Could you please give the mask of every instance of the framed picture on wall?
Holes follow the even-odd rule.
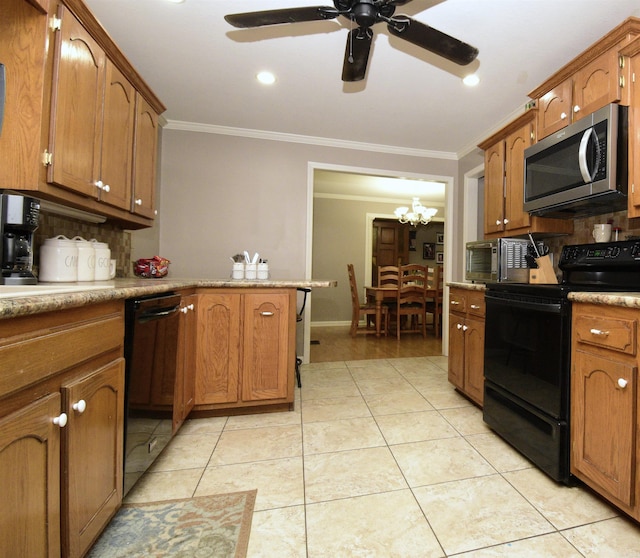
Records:
[[[439,264],[443,264],[444,260],[443,252],[438,252],[436,255],[436,263]]]
[[[433,243],[423,243],[423,259],[428,260],[433,260],[435,257],[435,244]]]
[[[436,233],[436,243],[439,245],[443,245],[444,243],[444,233]]]

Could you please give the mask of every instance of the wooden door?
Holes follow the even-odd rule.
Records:
[[[65,497],[63,501],[63,512],[67,519],[63,542],[66,557],[82,557],[120,506],[123,492],[124,374],[125,362],[123,358],[119,358],[87,376],[63,386],[64,407],[68,415],[68,424],[65,432],[64,455],[65,468],[64,475]]]
[[[465,350],[464,346],[465,340],[464,332],[463,328],[464,324],[464,317],[454,313],[449,313],[449,347],[448,370],[448,379],[457,389],[464,390],[464,360]]]
[[[468,396],[482,406],[483,402],[484,388],[484,353],[485,323],[483,319],[467,316],[465,323],[467,328],[465,332],[464,361],[464,391]]]
[[[484,211],[485,215],[484,232],[487,234],[502,232],[504,228],[504,201],[505,161],[505,142],[501,140],[485,151],[485,204]]]
[[[373,223],[373,238],[372,285],[377,286],[377,268],[380,266],[397,266],[399,261],[404,264],[408,263],[408,249],[409,225],[400,223],[394,220],[380,219],[375,219]]]
[[[237,402],[239,398],[239,386],[241,339],[241,294],[220,291],[198,295],[197,310],[196,359],[196,405],[205,404],[230,403]]]
[[[2,477],[2,495],[3,515],[0,524],[0,555],[10,557],[56,558],[60,556],[60,428],[51,420],[61,414],[61,396],[57,392],[43,398],[12,414],[0,419],[0,473]]]
[[[505,143],[505,230],[515,229],[530,226],[531,222],[529,213],[524,211],[523,207],[524,201],[524,150],[533,143],[533,125],[529,123],[508,136]]]
[[[289,372],[296,355],[290,351],[289,332],[295,328],[295,315],[291,315],[289,293],[254,293],[244,295],[244,314],[243,342],[244,350],[242,370],[242,401],[258,401],[274,399],[286,399],[292,376]]]
[[[178,363],[176,376],[175,397],[173,411],[173,422],[172,433],[176,433],[194,406],[195,396],[195,363],[197,315],[196,316],[197,294],[182,297],[181,312],[179,330]]]
[[[96,185],[100,171],[100,154],[102,130],[102,115],[106,57],[104,52],[67,8],[60,4],[58,14],[62,22],[61,29],[57,31],[55,52],[49,151],[52,155],[52,162],[48,169],[47,181],[90,197],[98,197],[99,191]]]
[[[635,417],[636,380],[637,368],[626,363],[575,350],[572,375],[571,433],[572,445],[571,454],[572,472],[581,473],[610,495],[627,505],[634,505],[633,496],[635,469],[635,458],[634,454],[636,430]]]
[[[134,140],[133,195],[131,211],[144,217],[154,218],[155,212],[156,173],[157,157],[158,131],[158,116],[149,103],[138,93],[136,97],[136,110]]]
[[[135,113],[135,90],[133,86],[115,66],[107,59],[106,71],[100,179],[101,183],[100,201],[129,211],[131,207],[131,193],[134,121]]]

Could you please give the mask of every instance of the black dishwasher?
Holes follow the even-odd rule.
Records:
[[[126,300],[125,307],[126,324],[125,341],[125,356],[126,362],[125,385],[124,486],[125,495],[149,467],[171,439],[175,381],[177,366],[178,337],[181,296],[171,292]]]

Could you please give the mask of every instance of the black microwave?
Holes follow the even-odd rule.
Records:
[[[569,218],[598,214],[627,209],[628,151],[628,122],[627,107],[616,104],[611,104],[545,138],[524,151],[524,210],[533,215],[544,215],[548,217]]]

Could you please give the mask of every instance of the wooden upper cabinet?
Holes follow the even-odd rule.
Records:
[[[534,136],[534,125],[533,120],[510,134],[505,140],[505,188],[506,192],[505,201],[505,229],[510,230],[531,226],[531,219],[528,213],[523,210],[524,198],[524,150],[533,144]]]
[[[136,93],[133,86],[111,61],[107,60],[104,98],[103,129],[101,151],[101,169],[99,179],[102,185],[99,189],[101,201],[126,210],[130,210],[132,190],[131,185],[132,180],[133,144]]]
[[[484,229],[486,234],[497,232],[502,232],[504,228],[504,188],[505,172],[504,168],[505,162],[505,141],[501,139],[485,149],[485,222]]]
[[[640,37],[629,45],[623,52],[629,65],[630,73],[633,78],[629,83],[630,97],[629,127],[628,190],[628,218],[640,217]]]
[[[133,195],[131,210],[138,215],[150,218],[155,217],[155,196],[158,134],[158,116],[151,106],[139,93],[136,97],[134,154]]]
[[[47,181],[87,196],[97,196],[96,184],[100,171],[100,154],[102,131],[102,116],[106,55],[97,43],[68,9],[60,5],[58,11],[60,30],[56,33],[49,152],[52,156],[47,175]]]
[[[571,120],[572,84],[571,80],[566,80],[558,85],[537,100],[538,108],[537,127],[539,138],[541,139],[568,125]]]

